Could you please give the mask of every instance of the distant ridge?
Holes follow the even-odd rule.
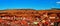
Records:
[[[3,10],[0,10],[0,11],[11,10],[36,10],[34,9],[7,9]]]
[[[32,9],[26,8],[28,9],[5,9],[8,10],[34,10],[36,9]],[[50,8],[52,9],[47,9],[50,10],[60,10],[60,8]]]
[[[16,10],[36,10],[34,9],[13,9]]]

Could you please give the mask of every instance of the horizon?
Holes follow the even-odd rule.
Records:
[[[60,8],[60,0],[0,0],[0,10],[11,9],[23,9],[21,8],[25,9],[23,8],[29,8],[37,10],[45,10],[53,8]]]
[[[37,9],[27,8],[22,8],[24,9],[20,8],[21,9],[17,8],[19,9],[14,8],[16,9],[3,9],[6,10],[35,10]],[[44,9],[47,10],[60,10],[60,8],[51,8],[49,9]]]

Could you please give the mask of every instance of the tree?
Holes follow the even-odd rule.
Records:
[[[51,10],[60,10],[60,8],[51,8]]]

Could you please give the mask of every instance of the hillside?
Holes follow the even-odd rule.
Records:
[[[3,26],[15,26],[15,23],[17,26],[23,26],[24,24],[25,26],[32,26],[33,25],[33,26],[41,26],[39,24],[45,23],[45,25],[47,25],[48,26],[47,24],[49,24],[49,26],[51,26],[49,22],[53,23],[52,22],[56,22],[57,23],[57,22],[60,22],[60,10],[32,10],[32,9],[15,9],[15,10],[0,10],[0,26],[2,26],[3,25]],[[36,23],[33,22],[37,21]],[[45,22],[48,22],[48,23],[45,23]],[[4,23],[4,24],[1,23]],[[51,20],[49,21],[49,20]],[[6,24],[4,25],[4,24]],[[29,25],[29,24],[31,24]],[[7,22],[8,22],[8,23]],[[10,24],[9,24],[10,23]],[[33,23],[33,24],[32,23]],[[1,24],[2,24],[2,25]],[[7,25],[8,24],[8,25]],[[12,25],[11,24],[12,24]],[[14,25],[13,25],[14,24]],[[60,26],[60,25],[59,25]]]

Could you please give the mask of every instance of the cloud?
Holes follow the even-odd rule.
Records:
[[[60,2],[55,2],[58,4],[60,4]]]

